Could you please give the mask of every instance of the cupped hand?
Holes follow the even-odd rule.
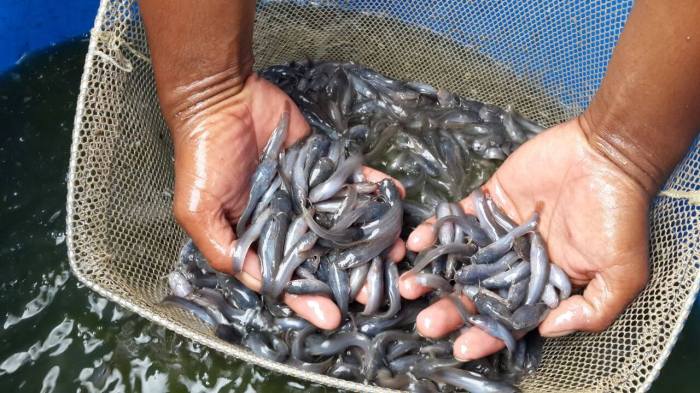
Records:
[[[575,286],[586,287],[581,295],[573,295],[550,312],[538,329],[543,336],[561,336],[577,331],[598,332],[607,328],[642,289],[648,278],[648,213],[651,197],[626,171],[590,145],[579,119],[574,119],[544,132],[523,145],[506,160],[484,187],[494,201],[516,222],[521,223],[539,206],[540,215],[539,230],[546,241],[551,261],[561,267],[570,277]],[[422,335],[434,338],[443,336],[461,327],[462,323],[453,303],[448,299],[442,299],[421,312],[417,319],[417,328]],[[503,348],[503,343],[472,326],[455,341],[454,356],[461,360],[469,360],[486,356]],[[407,242],[407,248],[416,252],[428,247],[436,240],[431,225],[432,219],[414,230]],[[417,285],[408,274],[401,279],[401,294],[407,298],[418,298],[428,290]],[[460,201],[465,211],[474,213],[472,199]],[[474,313],[474,306],[464,297],[464,304]]]
[[[191,237],[197,246],[215,269],[227,273],[232,273],[232,255],[236,240],[233,226],[238,220],[246,205],[250,188],[249,179],[257,166],[259,157],[284,110],[290,110],[289,130],[284,146],[288,146],[309,133],[309,127],[302,115],[288,96],[273,84],[253,74],[247,78],[240,92],[185,122],[186,126],[173,132],[173,140],[175,151],[175,183],[174,214],[176,219]],[[340,311],[329,297],[285,295],[283,300],[294,311],[320,328],[329,329],[337,327],[340,322]],[[254,252],[249,251],[245,259],[243,270],[237,277],[249,288],[260,291],[260,262]],[[378,181],[387,177],[383,174],[370,168],[365,168],[365,174],[370,181]],[[398,243],[391,252],[396,261],[403,258],[403,243]]]

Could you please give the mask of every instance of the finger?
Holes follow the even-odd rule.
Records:
[[[429,338],[440,338],[460,328],[464,323],[452,299],[447,298],[443,298],[422,311],[418,315],[416,321],[416,326],[419,333],[423,336]],[[459,296],[462,302],[470,312],[476,312],[473,303],[464,296]]]
[[[326,297],[318,295],[307,295],[301,296],[285,294],[283,300],[294,312],[314,325],[321,329],[334,329],[340,324],[340,312],[338,308],[332,300]],[[261,277],[260,262],[255,252],[249,250],[245,258],[242,272],[236,276],[241,282],[249,288],[257,292],[261,291]]]
[[[432,227],[436,221],[435,217],[433,216],[419,225],[412,231],[407,240],[406,247],[413,252],[419,252],[424,250],[433,245],[436,239],[436,234]]]
[[[333,301],[326,297],[318,295],[297,295],[285,294],[284,301],[294,312],[320,329],[329,330],[335,329],[340,325],[341,319],[340,311]]]
[[[369,288],[366,282],[365,282],[358,293],[355,299],[358,303],[365,304],[367,303],[369,295]]]
[[[587,287],[582,295],[575,295],[561,302],[557,308],[552,310],[540,326],[540,332],[543,336],[552,337],[567,335],[576,331],[599,332],[604,330],[613,323],[617,317],[643,288],[648,278],[648,263],[642,266],[635,264],[627,264],[619,265],[597,274]]]
[[[326,297],[318,295],[305,295],[301,296],[285,294],[283,300],[294,312],[314,325],[321,329],[334,329],[340,324],[340,312],[338,308],[332,300]],[[245,258],[242,272],[236,276],[244,285],[257,292],[261,291],[261,273],[260,262],[255,252],[249,250]]]
[[[256,253],[251,250],[249,250],[245,256],[242,271],[238,274],[236,276],[245,286],[257,292],[260,292],[262,286],[261,281],[261,272],[259,259]],[[230,274],[232,272],[226,272]]]
[[[498,174],[494,174],[484,186],[484,191],[507,216],[517,223],[523,222],[523,218],[519,212],[531,212],[535,210],[537,199],[534,197],[519,201],[519,209],[516,209],[506,191],[498,180]],[[473,197],[472,199],[471,207],[473,211]]]
[[[220,219],[210,221],[202,220],[200,215],[195,218],[179,213],[175,213],[180,223],[192,237],[194,242],[214,269],[228,274],[232,273],[232,251],[235,244],[233,231],[223,214]],[[332,300],[321,296],[296,296],[286,294],[284,299],[286,304],[300,316],[321,329],[334,329],[340,324],[340,312]],[[257,292],[261,289],[261,273],[259,260],[255,252],[249,250],[244,258],[243,271],[236,276],[244,285]]]
[[[473,192],[472,192],[465,198],[460,201],[459,204],[462,208],[465,214],[468,214],[475,215],[476,213],[474,206],[475,197]]]
[[[453,354],[456,359],[462,361],[468,361],[481,358],[492,354],[504,348],[505,344],[500,340],[491,336],[482,330],[476,327],[470,327],[455,340],[453,347]]]
[[[387,259],[392,261],[395,263],[404,259],[406,250],[405,244],[403,240],[399,238],[395,242],[392,247],[389,251],[387,255]]]
[[[496,338],[491,336],[477,327],[470,327],[463,332],[455,341],[453,348],[453,354],[455,358],[461,361],[469,361],[485,357],[497,352],[505,347],[504,342]],[[525,333],[514,334],[515,340],[522,338]]]
[[[235,240],[235,234],[218,201],[212,201],[208,194],[196,189],[189,189],[185,192],[179,190],[178,186],[185,188],[176,182],[176,188],[174,206],[174,215],[177,221],[190,236],[194,243],[214,269],[227,273],[232,273],[232,253]],[[196,201],[196,204],[187,201]]]
[[[413,300],[417,299],[428,293],[432,291],[432,288],[426,287],[421,285],[417,283],[415,274],[410,272],[406,272],[402,274],[399,280],[399,289],[402,297],[406,299]]]
[[[366,282],[365,282],[356,296],[355,300],[358,302],[362,304],[366,304],[368,299],[369,293],[369,288]],[[393,263],[397,263],[403,259],[403,256],[400,257],[402,258],[398,258],[394,259],[390,257],[390,259]],[[396,246],[396,242],[394,246],[395,248]]]
[[[368,181],[375,183],[377,183],[385,179],[389,179],[393,181],[394,185],[398,188],[401,198],[405,198],[406,193],[405,189],[401,183],[397,180],[386,174],[380,171],[373,168],[367,166],[363,166],[362,170],[364,174]]]

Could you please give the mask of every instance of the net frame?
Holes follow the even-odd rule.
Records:
[[[419,79],[446,87],[464,95],[502,105],[511,102],[525,114],[550,126],[581,112],[599,84],[611,52],[631,6],[631,1],[596,2],[545,0],[527,2],[505,1],[494,8],[486,2],[444,1],[386,2],[369,1],[259,1],[254,45],[258,68],[304,55],[337,60],[356,60],[395,77]],[[172,269],[185,236],[172,217],[172,147],[158,106],[142,24],[134,1],[102,0],[91,35],[76,112],[68,184],[67,244],[72,271],[83,284],[117,304],[194,341],[241,360],[305,380],[352,391],[381,392],[390,390],[305,372],[260,357],[216,338],[208,328],[186,312],[157,305],[167,290],[165,275]],[[699,207],[688,200],[700,190],[700,157],[696,140],[688,155],[673,173],[663,190],[670,191],[657,197],[650,215],[650,238],[651,277],[649,285],[609,330],[600,334],[579,334],[546,341],[541,370],[520,385],[525,392],[642,392],[648,389],[665,362],[690,311],[700,285],[700,256],[697,249]],[[365,42],[350,43],[350,32],[332,30],[338,24],[352,31],[354,23]],[[430,38],[428,44],[418,53],[414,28]],[[353,11],[363,15],[348,25],[341,25]],[[396,54],[411,58],[411,62],[395,63]],[[543,99],[541,93],[557,98],[557,103]],[[308,6],[316,10],[312,17],[305,17]],[[416,41],[402,43],[400,33]],[[545,31],[538,37],[528,35],[539,30]],[[447,69],[440,59],[448,59]],[[515,86],[503,93],[504,86]]]

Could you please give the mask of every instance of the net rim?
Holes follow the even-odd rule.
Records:
[[[665,365],[685,325],[694,305],[700,291],[700,274],[696,274],[694,283],[684,304],[678,317],[678,321],[674,326],[664,349],[659,355],[659,357],[644,383],[640,386],[639,391],[643,393],[649,391],[653,383],[658,377],[661,371]],[[697,257],[700,257],[700,254],[697,250],[692,254]],[[665,196],[660,196],[660,198],[672,198]]]
[[[76,239],[85,236],[76,230],[73,218],[76,192],[75,187],[78,166],[77,161],[80,151],[80,136],[84,126],[83,119],[87,97],[87,90],[94,72],[93,67],[102,60],[96,58],[98,39],[97,33],[103,32],[104,21],[107,10],[110,5],[109,0],[101,0],[91,34],[80,84],[80,92],[77,103],[71,145],[67,190],[66,213],[66,239],[69,264],[72,272],[81,283],[105,298],[134,313],[198,343],[213,349],[225,355],[277,372],[315,383],[319,383],[336,388],[362,392],[396,392],[396,390],[358,383],[300,370],[288,365],[271,361],[258,356],[240,346],[225,344],[196,331],[179,326],[136,304],[127,298],[113,293],[107,288],[91,280],[80,268],[84,258],[79,257],[76,251]],[[678,316],[678,321],[672,329],[651,371],[646,374],[645,381],[636,390],[644,393],[648,391],[665,364],[687,320],[700,290],[700,274],[697,274]],[[700,257],[700,253],[696,250],[689,256]]]

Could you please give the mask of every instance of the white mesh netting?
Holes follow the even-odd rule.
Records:
[[[255,35],[256,68],[306,57],[362,63],[397,78],[430,82],[469,97],[501,105],[511,103],[524,114],[549,126],[578,114],[586,106],[600,82],[612,50],[631,6],[631,1],[594,2],[553,0],[488,2],[484,1],[356,1],[263,1],[258,4]],[[198,342],[235,357],[280,372],[332,386],[359,391],[386,390],[303,372],[259,357],[216,338],[202,323],[186,313],[157,305],[168,289],[164,277],[173,267],[185,236],[171,215],[173,175],[172,146],[157,102],[144,31],[135,1],[103,0],[94,26],[84,72],[73,137],[68,200],[68,235],[71,265],[77,277],[95,291],[121,305]],[[526,392],[607,391],[633,392],[646,390],[667,357],[691,307],[700,282],[700,259],[697,249],[699,208],[683,198],[658,197],[651,214],[651,279],[649,285],[610,329],[600,334],[582,334],[546,341],[541,369],[520,386]],[[700,188],[700,156],[695,145],[663,189],[692,193]]]

